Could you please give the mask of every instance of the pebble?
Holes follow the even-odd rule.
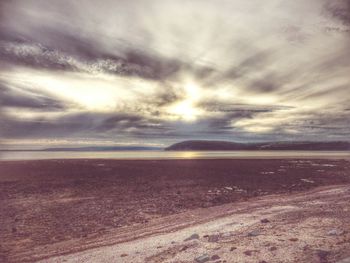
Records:
[[[183,246],[180,250],[181,252],[187,250],[189,247],[185,245],[186,246]]]
[[[213,235],[210,235],[208,238],[208,242],[218,242],[219,238],[219,235],[217,234]]]
[[[273,251],[277,250],[277,247],[273,246],[272,247],[271,246],[269,250],[271,251]]]
[[[210,259],[209,255],[207,254],[205,254],[199,257],[195,258],[195,262],[199,263],[203,263],[209,261]]]
[[[211,260],[216,260],[220,259],[220,256],[216,255],[213,255],[211,258]]]
[[[184,241],[188,241],[196,239],[199,239],[199,235],[197,234],[192,234],[192,235],[184,240]]]
[[[316,254],[319,258],[319,259],[323,261],[327,259],[327,258],[330,253],[329,251],[321,250],[316,250]]]
[[[123,253],[125,254],[121,254],[120,257],[127,257],[129,255],[127,254]]]
[[[233,251],[237,249],[237,247],[232,247],[231,246],[230,251]]]
[[[259,221],[262,223],[267,223],[271,222],[267,219],[263,219]]]
[[[250,232],[246,235],[249,237],[254,237],[260,235],[260,232],[258,230],[254,230]]]
[[[341,231],[338,231],[340,230],[332,229],[334,230],[330,230],[327,234],[330,236],[338,236],[343,234],[345,232]]]
[[[228,238],[233,236],[236,234],[233,232],[228,232],[221,234],[221,237],[224,238]]]

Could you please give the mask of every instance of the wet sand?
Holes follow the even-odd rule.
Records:
[[[345,187],[350,184],[350,162],[345,160],[249,160],[123,160],[52,160],[30,161],[0,161],[0,235],[2,239],[0,250],[0,259],[5,262],[17,262],[34,261],[55,256],[113,244],[135,240],[159,233],[167,227],[158,223],[169,217],[177,217],[176,231],[189,226],[185,216],[192,211],[206,211],[191,221],[191,225],[201,224],[209,220],[213,220],[212,215],[222,217],[227,216],[226,212],[220,215],[215,209],[224,205],[226,209],[238,207],[243,201],[253,205],[260,198],[266,198],[273,201],[275,195],[288,196],[302,192],[311,193],[306,199],[313,200],[314,196],[310,190],[320,187],[341,186]],[[128,257],[133,251],[123,252],[119,250],[114,262],[143,262]],[[171,262],[170,259],[153,258],[148,254],[146,262]],[[335,222],[347,224],[348,214],[337,213],[337,217],[344,218]],[[319,218],[329,218],[328,210],[318,209]],[[183,257],[184,262],[193,262],[193,258]],[[347,202],[343,202],[336,208],[340,211]],[[335,260],[337,255],[329,256],[329,260]],[[67,258],[74,263],[74,258]],[[123,253],[128,255],[120,258]]]

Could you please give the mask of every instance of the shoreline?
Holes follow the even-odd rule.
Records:
[[[127,160],[131,161],[144,160],[152,160],[156,161],[163,160],[214,160],[257,159],[272,159],[276,160],[283,159],[339,159],[350,160],[350,151],[299,151],[277,150],[241,150],[239,151],[0,151],[0,161],[26,161],[49,160],[117,160]]]

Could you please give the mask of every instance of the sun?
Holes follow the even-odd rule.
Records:
[[[194,121],[201,115],[202,111],[202,110],[196,107],[196,101],[197,103],[200,97],[200,88],[196,85],[193,83],[186,83],[188,84],[184,85],[185,97],[183,100],[171,105],[168,112],[173,115],[174,115],[178,118],[185,121]]]
[[[200,111],[193,106],[190,101],[185,101],[182,101],[174,105],[171,110],[171,113],[174,114],[182,119],[186,121],[195,121],[200,112]]]

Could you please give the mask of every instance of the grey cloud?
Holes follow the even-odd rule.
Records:
[[[81,49],[77,48],[80,51],[72,54],[45,46],[40,43],[28,42],[10,42],[0,41],[0,54],[3,64],[5,60],[8,64],[22,65],[42,69],[80,71],[92,73],[102,72],[120,75],[140,77],[143,78],[160,80],[165,79],[179,71],[184,64],[177,60],[167,59],[148,54],[135,50],[128,50],[119,57],[110,54],[94,52],[94,54],[89,54],[88,58],[80,55]],[[88,49],[91,51],[94,49]]]
[[[336,19],[340,21],[344,24],[346,25],[350,25],[350,1],[348,0],[333,0],[331,1],[327,1],[327,3],[325,5],[325,10],[332,16]]]
[[[28,90],[24,90],[20,88],[11,88],[5,83],[0,83],[0,107],[23,108],[31,109],[35,110],[47,110],[52,111],[63,110],[69,105],[65,105],[62,101],[53,98],[43,92],[39,93],[36,90],[35,92]]]
[[[159,130],[163,130],[162,123],[156,120],[147,118],[134,114],[130,114],[118,113],[114,114],[110,113],[102,113],[86,112],[71,114],[66,113],[59,117],[52,118],[46,118],[44,117],[28,119],[16,118],[2,112],[2,116],[0,121],[0,125],[2,128],[0,131],[0,138],[61,138],[78,136],[82,138],[105,135],[107,134],[113,138],[114,137],[133,136],[139,134],[153,134]]]

